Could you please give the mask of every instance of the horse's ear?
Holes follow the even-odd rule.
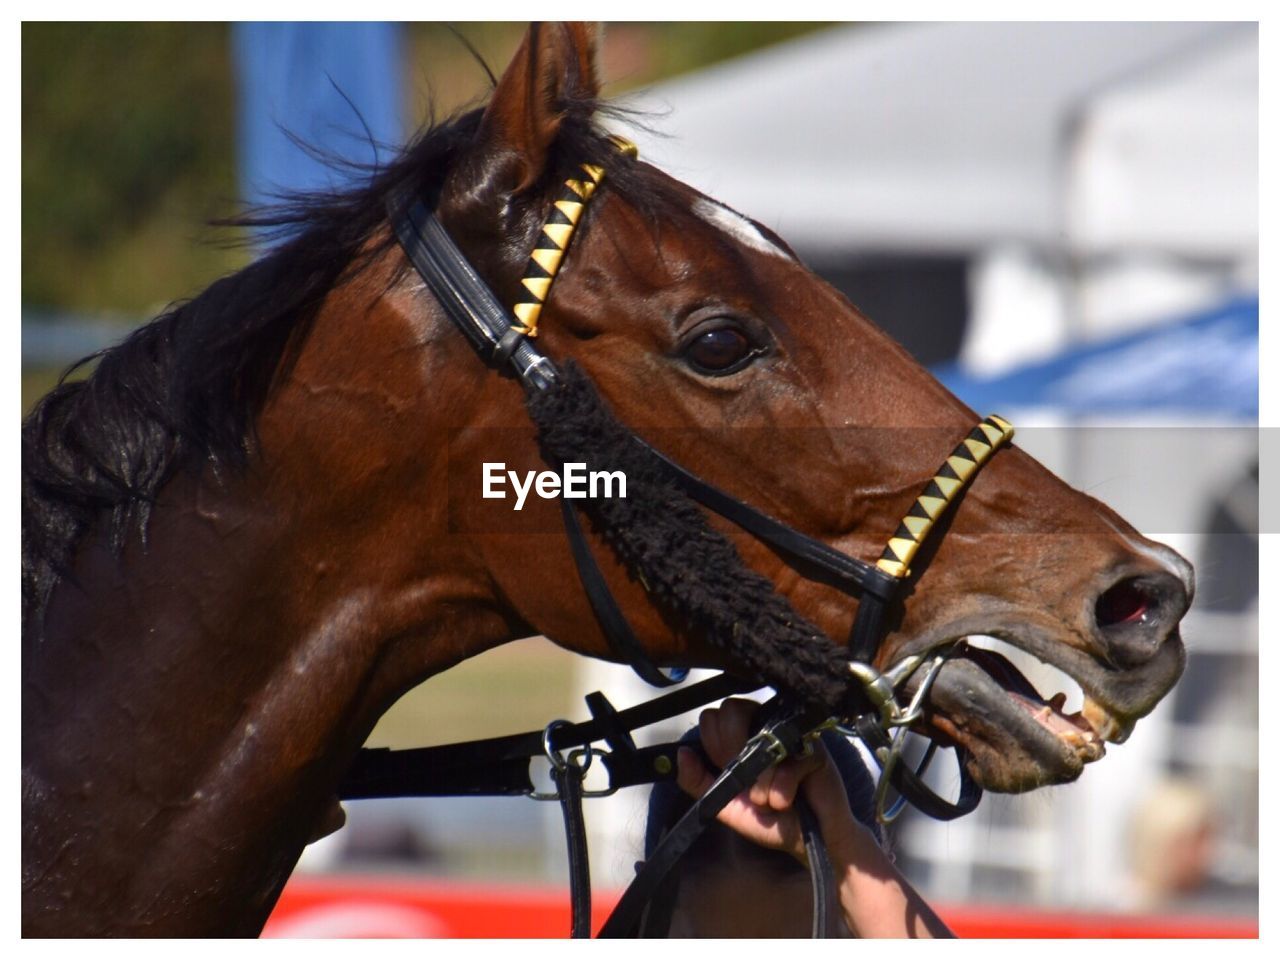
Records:
[[[529,188],[542,174],[569,104],[589,105],[599,96],[599,82],[596,61],[601,28],[595,23],[535,23],[530,26],[516,54],[499,81],[482,119],[477,139],[477,156],[488,191],[509,196]]]

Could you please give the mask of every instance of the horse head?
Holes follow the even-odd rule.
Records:
[[[499,82],[472,147],[442,191],[440,217],[507,303],[520,302],[522,269],[551,210],[552,190],[584,160],[601,162],[609,171],[589,205],[539,320],[539,347],[554,359],[574,358],[622,421],[687,469],[778,519],[855,557],[876,559],[946,455],[979,419],[765,227],[639,161],[591,150],[592,109],[598,96],[592,31],[572,26],[533,29]],[[911,563],[908,593],[876,656],[880,668],[978,634],[999,638],[1072,676],[1087,695],[1083,715],[1063,716],[1060,701],[1045,702],[1005,657],[974,649],[952,659],[937,677],[925,728],[931,735],[967,748],[972,773],[986,787],[1011,792],[1075,778],[1107,741],[1120,741],[1174,684],[1185,660],[1177,628],[1194,590],[1191,567],[1173,551],[1145,539],[1103,504],[1069,487],[1013,445],[991,458]],[[600,630],[579,594],[564,544],[521,545],[538,563],[515,562],[509,536],[477,537],[502,596],[536,629],[587,654],[607,655]],[[655,661],[742,667],[672,618],[615,562],[610,582]],[[732,541],[751,569],[762,573],[828,637],[843,638],[854,616],[854,601],[827,586],[798,576],[773,549],[735,530]],[[506,408],[523,417],[511,383]]]

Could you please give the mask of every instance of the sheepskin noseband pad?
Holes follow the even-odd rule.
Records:
[[[798,613],[769,580],[748,567],[731,541],[709,525],[703,509],[679,489],[660,462],[612,415],[586,374],[573,361],[566,361],[554,386],[529,394],[526,405],[538,429],[541,452],[549,464],[585,463],[588,471],[623,471],[628,481],[626,498],[589,498],[581,501],[595,531],[606,541],[659,608],[688,629],[728,655],[740,672],[837,714],[850,705],[850,676],[845,651]]]

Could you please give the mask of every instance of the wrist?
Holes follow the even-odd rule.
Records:
[[[826,834],[829,854],[836,869],[853,867],[860,871],[874,869],[888,860],[887,854],[883,851],[877,838],[870,829],[859,821],[850,817],[847,823],[843,823]]]

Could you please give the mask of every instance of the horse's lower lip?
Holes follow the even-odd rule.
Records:
[[[1088,716],[1081,713],[1067,715],[1061,710],[1066,697],[1056,695],[1047,701],[1030,681],[1008,660],[996,652],[966,645],[959,655],[973,662],[999,684],[1010,698],[1050,732],[1081,750],[1087,762],[1102,755],[1093,756],[1094,750],[1102,751],[1097,732],[1091,725]]]
[[[1045,700],[1030,682],[1005,657],[988,650],[965,647],[942,669],[930,698],[930,711],[945,718],[953,740],[974,737],[990,742],[995,737],[1008,743],[991,745],[1002,750],[1015,748],[1026,754],[1056,779],[1072,779],[1079,774],[1081,766],[1101,758],[1106,751],[1101,738],[1084,713],[1067,714],[1062,711],[1062,697]],[[973,753],[973,743],[965,744]]]
[[[974,646],[963,639],[958,648],[960,654],[975,662],[1012,695],[1022,695],[1025,705],[1039,718],[1043,707],[1050,707],[1058,718],[1086,733],[1107,742],[1121,744],[1130,736],[1135,724],[1135,718],[1120,716],[1098,699],[1085,693],[1081,711],[1068,715],[1062,712],[1058,704],[1046,699],[1021,673],[1012,663],[996,651]],[[1082,681],[1064,669],[1007,640],[995,640],[995,644],[1001,644],[1035,659],[1052,668],[1078,688]],[[1051,725],[1065,733],[1070,733],[1064,725]]]

